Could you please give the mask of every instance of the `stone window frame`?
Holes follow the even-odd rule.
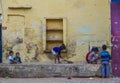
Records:
[[[53,18],[48,17],[44,17],[43,24],[41,24],[45,26],[42,26],[43,31],[42,29],[43,32],[42,34],[43,34],[42,38],[43,36],[43,51],[46,52],[46,20],[49,19],[63,19],[63,42],[66,46],[67,42],[67,18],[65,17],[55,17],[57,18],[53,17]],[[47,51],[50,52],[52,51]]]

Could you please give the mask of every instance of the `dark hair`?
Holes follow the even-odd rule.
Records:
[[[16,51],[16,55],[21,53],[17,52]]]
[[[106,50],[107,48],[106,44],[105,46],[104,44],[102,47],[103,50]]]
[[[91,51],[94,51],[95,47],[92,47]]]
[[[99,51],[98,48],[99,47],[92,47],[91,51]]]
[[[14,53],[13,51],[10,51],[9,54]]]
[[[63,44],[59,47],[62,49],[66,49],[66,48],[65,44]]]
[[[99,51],[97,46],[96,48],[95,46],[94,51],[98,51],[97,52]]]

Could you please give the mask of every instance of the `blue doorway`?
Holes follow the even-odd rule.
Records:
[[[2,24],[0,24],[0,63],[2,63]]]
[[[111,0],[111,2],[120,2],[120,0]]]

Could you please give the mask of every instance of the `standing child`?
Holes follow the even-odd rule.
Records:
[[[107,77],[105,78],[109,77],[110,71],[109,61],[110,59],[110,55],[108,51],[105,50],[107,50],[107,46],[105,44],[104,46],[103,44],[102,49],[103,50],[100,54],[102,67],[101,68],[102,78],[104,78]]]
[[[20,53],[18,52],[16,52],[16,57],[15,55],[14,60],[18,63],[23,63],[21,62]]]
[[[56,46],[52,48],[52,55],[54,56],[54,60],[56,64],[56,59],[58,59],[58,63],[60,63],[61,53],[62,50],[66,49],[66,47],[63,43],[61,46]]]

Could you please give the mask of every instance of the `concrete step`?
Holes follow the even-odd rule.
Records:
[[[30,63],[14,64],[9,64],[4,63],[0,64],[0,76],[3,77],[9,77],[24,78],[37,78],[41,77],[39,78],[44,77],[65,77],[69,76],[76,77],[89,77],[100,76],[100,64],[94,64],[80,63],[66,64],[62,64],[46,63]]]

